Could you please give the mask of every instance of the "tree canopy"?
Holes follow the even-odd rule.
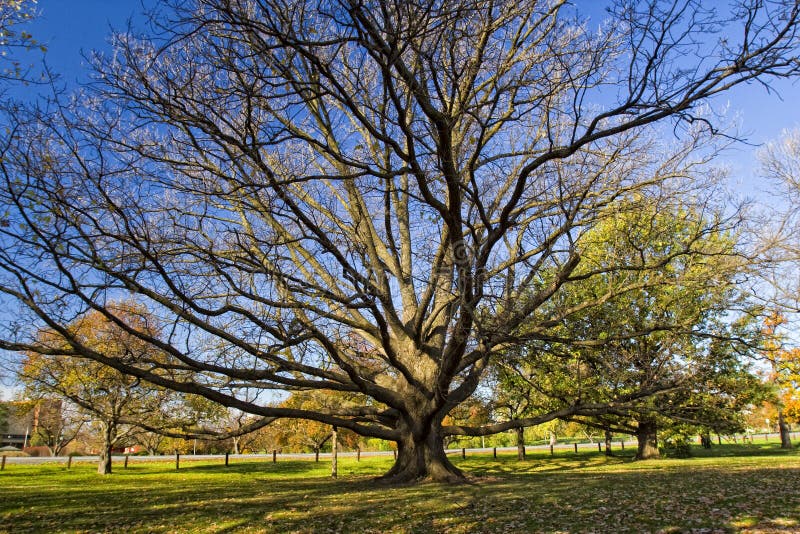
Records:
[[[527,339],[545,338],[576,310],[543,307],[574,282],[632,270],[627,260],[587,266],[579,246],[593,225],[617,214],[611,207],[623,200],[635,211],[664,195],[691,195],[691,176],[708,154],[694,149],[709,142],[714,118],[701,108],[709,98],[742,83],[793,75],[798,71],[797,34],[800,7],[794,2],[739,2],[724,14],[695,0],[614,2],[599,27],[564,1],[320,1],[193,0],[160,3],[148,35],[116,34],[113,54],[96,58],[94,82],[76,96],[15,113],[1,142],[0,290],[4,304],[21,310],[0,320],[0,348],[47,353],[34,332],[43,325],[69,341],[65,355],[89,358],[133,376],[267,418],[300,417],[398,443],[398,459],[387,480],[462,480],[441,447],[445,434],[483,435],[538,422],[532,417],[477,427],[442,424],[448,413],[471,396],[498,353]],[[169,357],[169,366],[102,354],[66,327],[90,309]],[[330,390],[363,395],[365,404],[309,409],[250,401],[244,390]],[[158,334],[125,323],[107,303],[122,296],[140,301],[165,325]],[[691,234],[663,260],[635,265],[640,272],[696,254]],[[583,303],[583,309],[614,299],[622,289],[615,286]],[[655,140],[650,126],[671,125],[680,139]],[[564,415],[596,413],[602,406],[571,405]]]

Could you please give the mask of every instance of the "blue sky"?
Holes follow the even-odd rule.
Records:
[[[48,46],[46,57],[48,65],[62,75],[64,82],[71,83],[86,78],[85,61],[82,56],[82,52],[107,49],[107,37],[111,28],[123,28],[129,19],[141,23],[142,0],[38,0],[40,17],[30,24],[30,30],[34,37]],[[740,87],[726,94],[717,101],[717,105],[728,105],[730,115],[737,118],[749,142],[757,145],[778,137],[783,129],[800,127],[800,81],[780,80],[773,83],[774,93],[770,94],[759,84]],[[758,168],[755,162],[755,148],[742,144],[729,151],[725,156],[734,174],[732,178],[734,184],[739,184],[743,193],[754,192],[766,187],[757,176]],[[144,0],[145,5],[153,4],[153,0]],[[603,12],[594,14],[599,19]]]
[[[65,81],[72,82],[83,78],[86,72],[82,51],[99,50],[108,49],[107,38],[112,28],[121,29],[125,27],[129,19],[141,23],[142,2],[138,0],[37,0],[39,16],[28,25],[29,31],[35,39],[47,46],[46,61],[51,68],[64,76]],[[147,1],[143,5],[153,4]]]
[[[67,84],[86,79],[87,71],[83,54],[92,50],[108,50],[107,38],[112,28],[123,29],[129,19],[141,23],[142,4],[153,4],[151,0],[48,0],[38,0],[39,15],[27,28],[39,42],[47,46],[46,60],[49,67],[62,76],[62,80]],[[741,130],[750,143],[757,145],[778,137],[783,129],[800,127],[800,80],[780,80],[772,83],[774,91],[771,95],[759,84],[740,87],[726,94],[717,101],[717,105],[727,104],[730,114],[738,118]],[[755,156],[757,148],[742,143],[725,153],[723,162],[731,167],[733,185],[742,195],[756,195],[769,187],[758,177],[758,167]],[[28,61],[33,62],[38,59],[33,52],[28,52]],[[19,91],[37,91],[31,87]],[[5,393],[0,383],[0,397]]]

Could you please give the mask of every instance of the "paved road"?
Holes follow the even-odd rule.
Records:
[[[68,457],[14,457],[8,456],[6,464],[31,464],[64,463],[68,461]],[[272,461],[272,453],[266,454],[230,454],[228,459],[232,462],[237,460],[254,461]],[[180,461],[224,461],[224,455],[203,455],[181,454]],[[165,462],[174,460],[174,455],[140,456],[130,456],[130,462]],[[276,459],[311,459],[315,458],[315,453],[278,453]],[[468,448],[463,450],[467,454],[491,454],[494,449],[490,447],[484,448]],[[361,451],[361,457],[378,456],[392,456],[394,451]],[[99,460],[98,456],[74,456],[72,462],[95,462]],[[553,450],[574,450],[574,446],[570,444],[556,444]],[[596,450],[598,444],[578,444],[579,450]],[[516,447],[497,448],[498,453],[512,453],[516,451]],[[538,449],[549,449],[549,445],[527,445],[525,450]],[[461,448],[452,448],[445,451],[450,455],[459,455],[463,452]],[[339,457],[354,457],[358,454],[354,451],[340,452]],[[112,460],[116,463],[124,461],[125,455],[114,455]],[[320,453],[320,459],[330,458],[332,453]],[[626,441],[625,446],[634,446],[636,442]],[[619,442],[615,440],[614,445],[618,446]]]

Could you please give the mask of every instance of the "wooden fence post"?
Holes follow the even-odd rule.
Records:
[[[69,470],[71,467],[72,459],[72,455],[68,456],[67,469]]]
[[[175,454],[175,469],[178,470],[180,465],[179,463],[180,461],[180,454],[176,449]]]
[[[357,462],[360,462],[361,451],[360,447],[357,446],[356,452],[357,454]]]
[[[230,452],[226,451],[225,456],[225,466],[228,467],[229,465],[229,453]]]
[[[397,450],[395,449],[393,449],[393,456],[396,461],[397,458]]]
[[[124,464],[124,469],[126,469],[128,468],[129,456],[128,454],[125,455]]]
[[[277,461],[277,450],[275,449],[273,449],[272,454],[272,459],[273,463],[276,463]],[[318,450],[317,452],[317,462],[318,460]]]
[[[624,441],[622,440],[620,441],[621,449],[622,450],[624,450]]]
[[[549,446],[551,456],[552,455],[554,454],[554,447],[551,443]]]
[[[574,452],[577,453],[578,451],[578,444],[576,443],[572,444],[574,445]]]
[[[497,457],[497,449],[495,446],[493,449],[493,456],[495,460]]]
[[[0,458],[2,458],[0,461],[0,470],[4,470],[5,469],[6,459],[6,455],[4,455]]]
[[[465,459],[466,457],[465,448],[462,447],[462,459]]]
[[[599,442],[597,443],[598,451],[598,452],[602,452],[601,445],[601,443]]]

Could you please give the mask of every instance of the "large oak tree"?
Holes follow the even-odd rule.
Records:
[[[385,1],[196,0],[160,4],[149,35],[117,34],[113,54],[96,59],[95,80],[78,97],[15,116],[2,142],[0,289],[4,304],[21,312],[2,318],[2,348],[44,352],[31,329],[46,325],[69,340],[71,354],[93,359],[137,377],[261,416],[304,418],[397,442],[398,458],[387,480],[461,480],[462,474],[445,458],[442,443],[445,434],[483,435],[532,424],[551,414],[477,427],[441,424],[447,414],[475,391],[495,355],[518,342],[521,323],[528,337],[541,337],[570,316],[545,313],[541,306],[574,281],[617,270],[650,268],[621,262],[579,271],[578,244],[589,227],[612,214],[608,206],[625,197],[633,208],[668,189],[679,195],[696,137],[683,126],[712,124],[701,103],[738,84],[796,74],[799,6],[793,1],[743,2],[721,13],[696,0],[615,2],[604,23],[592,23],[564,1]],[[70,333],[66,324],[91,309],[169,356],[172,374],[100,353]],[[256,388],[329,390],[362,394],[370,402],[313,410],[251,402],[238,393]],[[105,302],[120,295],[141,300],[167,326],[157,336],[125,324]],[[661,122],[690,139],[685,145],[668,138],[661,148],[642,132]],[[666,261],[694,254],[692,239],[686,239]],[[604,406],[577,404],[567,414],[597,414]]]

